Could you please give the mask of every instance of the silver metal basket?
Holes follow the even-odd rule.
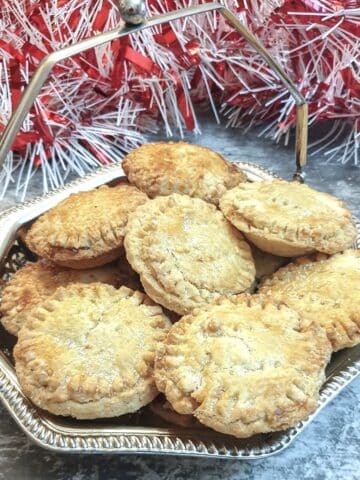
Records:
[[[268,456],[281,451],[286,448],[339,392],[360,374],[360,345],[334,354],[327,369],[326,380],[321,392],[318,408],[307,420],[286,431],[263,435],[259,435],[243,440],[220,434],[205,428],[181,428],[164,423],[146,407],[138,414],[106,420],[87,422],[53,416],[35,407],[24,395],[16,377],[11,354],[14,339],[0,328],[0,398],[17,423],[33,441],[46,448],[63,452],[94,453],[144,453],[226,458],[255,459]],[[113,165],[101,169],[46,195],[34,199],[0,214],[0,260],[3,260],[2,278],[6,279],[29,259],[29,252],[21,248],[16,241],[16,230],[54,206],[72,193],[91,189],[123,176],[121,166]],[[245,172],[250,181],[259,181],[275,177],[271,173],[255,165],[239,162],[239,167]],[[360,248],[360,232],[354,247]]]
[[[180,428],[164,423],[146,407],[136,414],[119,418],[87,422],[53,416],[35,407],[24,395],[16,377],[11,354],[14,339],[0,329],[0,398],[19,426],[38,444],[49,449],[63,452],[102,453],[139,453],[228,458],[255,459],[268,456],[281,451],[287,447],[337,394],[349,383],[360,374],[360,346],[334,354],[327,371],[326,381],[322,389],[317,410],[305,421],[283,432],[255,436],[243,441],[203,428]],[[306,163],[308,114],[306,101],[289,78],[253,35],[239,21],[230,10],[217,3],[210,3],[149,18],[139,25],[127,25],[88,39],[49,55],[43,60],[24,94],[1,139],[0,148],[0,167],[4,161],[25,118],[54,65],[63,60],[86,50],[135,32],[188,16],[216,10],[258,51],[282,81],[294,98],[297,106],[296,159],[295,179],[302,181],[302,170]],[[91,189],[123,176],[121,166],[113,165],[99,170],[46,195],[20,205],[0,214],[0,262],[2,266],[1,277],[5,279],[23,265],[29,258],[29,252],[17,242],[16,237],[19,228],[54,206],[72,193]],[[250,182],[273,178],[272,174],[257,166],[240,162],[240,167],[247,175]],[[355,247],[360,248],[360,234]]]

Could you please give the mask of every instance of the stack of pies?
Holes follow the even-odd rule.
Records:
[[[153,411],[169,421],[185,426],[201,424],[223,433],[243,438],[256,434],[285,429],[306,418],[316,407],[327,364],[332,352],[360,343],[360,317],[357,306],[360,289],[360,253],[352,248],[357,233],[350,212],[340,200],[304,185],[278,180],[250,183],[240,169],[209,149],[183,142],[145,144],[126,156],[122,164],[129,181],[73,195],[35,220],[29,228],[21,231],[21,238],[38,259],[17,271],[3,288],[0,308],[2,325],[18,338],[14,351],[16,372],[23,390],[35,405],[54,414],[84,419],[111,417],[133,412],[153,401],[160,391],[164,396],[152,404]]]

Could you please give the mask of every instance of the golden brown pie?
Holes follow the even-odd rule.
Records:
[[[235,229],[214,206],[200,199],[182,195],[173,194],[166,197],[158,197],[137,208],[129,217],[124,244],[128,261],[136,272],[140,274],[141,282],[146,292],[154,301],[179,314],[185,314],[191,312],[193,308],[205,304],[218,297],[236,294],[248,289],[254,280],[255,270],[250,248],[239,231]]]
[[[220,299],[202,308],[194,310],[193,314],[184,317],[172,327],[157,354],[155,364],[155,378],[158,389],[163,392],[174,409],[180,414],[192,414],[203,424],[220,432],[240,437],[248,437],[254,434],[285,429],[304,419],[316,408],[320,387],[325,378],[324,369],[330,357],[331,347],[324,330],[314,323],[304,319],[298,313],[286,306],[258,296],[241,295],[227,299]]]
[[[103,186],[95,190],[74,194],[38,218],[32,225],[25,238],[27,246],[36,254],[62,266],[79,269],[90,268],[111,262],[119,256],[122,250],[124,231],[129,213],[139,205],[147,201],[146,195],[134,187],[123,183],[115,187]]]
[[[109,285],[95,283],[86,285],[74,284],[57,289],[55,293],[38,307],[32,310],[19,334],[18,342],[14,350],[16,372],[23,391],[35,405],[54,414],[84,419],[111,417],[133,412],[152,401],[158,393],[153,378],[153,368],[155,351],[163,340],[171,324],[162,312],[161,307],[155,304],[144,294],[122,287],[118,290]]]
[[[145,144],[129,153],[123,160],[123,168],[128,177],[129,181],[152,198],[161,195],[169,195],[173,193],[178,193],[200,198],[211,203],[218,204],[219,198],[229,189],[246,180],[245,174],[234,164],[227,161],[211,149],[183,142],[160,142]]]
[[[84,283],[103,282],[117,287],[124,283],[125,276],[120,274],[118,268],[112,265],[84,270],[73,270],[60,267],[44,259],[34,263],[29,263],[25,266],[16,272],[10,280],[5,286],[2,292],[0,306],[1,322],[7,331],[14,335],[17,335],[27,316],[29,311],[55,292],[58,287],[67,285],[71,283]]]
[[[277,271],[274,275],[266,280],[260,289],[262,293],[266,294],[277,301],[283,301],[292,308],[316,322],[325,329],[335,351],[360,343],[360,313],[359,306],[360,284],[360,251],[352,249],[328,258],[324,254],[313,257],[302,257]]]
[[[356,236],[356,230],[350,212],[340,200],[328,194],[314,190],[306,185],[295,182],[289,182],[281,180],[275,180],[251,183],[244,183],[225,193],[220,202],[220,207],[226,217],[252,242],[260,249],[275,255],[293,257],[316,251],[329,254],[340,252],[352,246]]]

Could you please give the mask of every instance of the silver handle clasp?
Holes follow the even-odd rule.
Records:
[[[132,25],[138,25],[144,23],[146,16],[146,2],[143,0],[117,0],[118,5],[120,14],[122,18],[127,24]]]

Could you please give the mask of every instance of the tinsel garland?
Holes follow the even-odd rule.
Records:
[[[70,173],[82,174],[98,165],[118,161],[125,152],[144,141],[144,135],[162,124],[170,137],[175,130],[199,130],[196,114],[196,104],[208,102],[218,121],[220,112],[227,118],[227,126],[264,124],[263,134],[278,140],[284,136],[287,141],[295,121],[295,105],[292,98],[267,65],[237,33],[216,12],[187,18],[159,28],[144,31],[85,53],[58,65],[39,95],[18,136],[0,174],[0,197],[11,182],[16,182],[18,195],[24,197],[33,173],[41,167],[45,190],[61,185]],[[336,120],[328,134],[311,148],[314,154],[322,150],[329,156],[343,162],[358,161],[357,155],[360,136],[360,0],[230,0],[225,2],[253,32],[280,63],[309,102],[310,124],[315,125],[324,120]],[[23,91],[41,60],[48,53],[92,35],[115,27],[120,21],[116,7],[111,0],[2,0],[0,8],[0,133],[4,128]],[[148,0],[148,10],[151,15],[199,3],[191,0]]]

